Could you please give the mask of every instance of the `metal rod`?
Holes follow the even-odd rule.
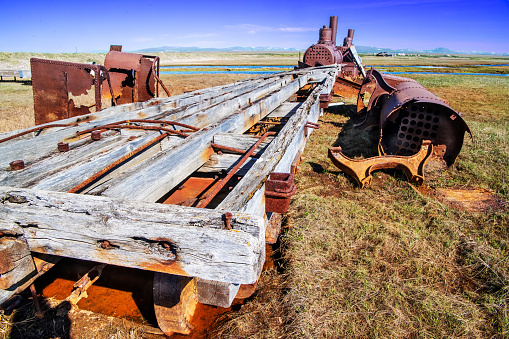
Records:
[[[103,125],[77,132],[76,134],[79,135],[91,132],[91,131],[96,130],[101,127],[103,127],[115,125],[119,125],[127,123],[132,123],[136,122],[141,123],[159,123],[165,125],[172,125],[184,127],[198,132],[199,128],[185,124],[173,121],[157,120],[134,119],[130,120],[125,120],[114,122],[109,124]]]
[[[231,151],[231,152],[240,154],[244,154],[246,151],[247,150],[240,149],[222,145],[211,143],[211,146],[214,148]],[[249,156],[257,158],[261,155],[257,154],[253,154]]]
[[[10,136],[3,139],[0,139],[0,143],[19,137],[29,133],[43,130],[48,128],[61,127],[66,127],[78,125],[77,123],[71,123],[69,124],[56,124],[48,125],[40,127],[33,128],[29,130],[13,135]]]
[[[185,137],[188,137],[189,135],[178,130],[172,130],[168,128],[155,126],[144,126],[122,125],[104,125],[106,126],[101,126],[90,129],[91,132],[97,130],[119,129],[126,129],[147,130],[153,130],[164,131],[170,134],[174,134]],[[82,132],[78,133],[76,134],[78,135],[85,134]]]
[[[212,192],[203,200],[196,206],[199,208],[203,208],[207,206],[210,202],[219,192],[229,180],[235,173],[245,162],[250,156],[257,148],[268,136],[277,134],[274,132],[267,132],[262,135],[258,141],[249,149],[239,161],[235,167],[228,173],[226,177],[222,179]]]

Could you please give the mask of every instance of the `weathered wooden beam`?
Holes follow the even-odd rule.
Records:
[[[225,229],[223,212],[187,207],[148,203],[95,196],[52,192],[29,189],[16,189],[0,186],[0,219],[5,221],[6,225],[20,225],[31,251],[129,267],[233,283],[253,283],[257,278],[264,260],[264,238],[265,226],[262,218],[232,211],[231,230]]]
[[[8,227],[15,232],[1,232],[0,237],[0,289],[5,290],[13,290],[17,287],[18,283],[32,274],[35,270],[35,266],[31,256],[29,248],[27,243],[22,234],[24,233],[18,234],[20,230],[15,231],[17,225],[11,225]],[[7,228],[7,225],[2,225],[6,222],[0,220],[0,228],[2,229]]]
[[[224,133],[216,133],[213,138],[213,143],[240,149],[247,150],[251,148],[259,139],[258,137],[247,135],[242,134]],[[260,152],[267,147],[267,146],[275,137],[270,136],[264,141],[263,141],[255,151],[255,154]],[[227,153],[229,151],[223,151],[223,153]],[[285,106],[285,103],[281,104]]]

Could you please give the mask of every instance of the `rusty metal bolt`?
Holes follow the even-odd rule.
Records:
[[[228,212],[227,211],[224,215],[225,219],[225,226],[227,230],[231,230],[232,229],[231,227],[231,223],[232,213]]]
[[[98,130],[96,130],[91,132],[91,139],[95,141],[97,141],[101,139],[101,132]]]
[[[25,167],[24,162],[23,160],[17,160],[10,162],[10,169],[14,171],[23,169]]]
[[[109,241],[105,240],[104,240],[101,245],[101,248],[105,249],[109,249],[113,248],[113,247]]]
[[[69,145],[70,144],[61,142],[57,144],[58,148],[59,151],[61,152],[65,152],[69,151]]]

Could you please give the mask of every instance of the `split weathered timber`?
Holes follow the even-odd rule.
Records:
[[[24,237],[17,234],[9,236],[4,234],[0,238],[0,289],[7,290],[14,290],[17,286],[17,284],[35,271],[35,266],[27,243]]]
[[[225,230],[222,212],[188,207],[148,203],[104,197],[35,190],[0,187],[0,212],[6,232],[12,232],[14,225],[21,228],[31,251],[129,267],[233,283],[252,283],[256,280],[264,260],[265,223],[261,217],[232,211],[231,230]]]

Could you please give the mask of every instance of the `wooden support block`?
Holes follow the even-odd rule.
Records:
[[[170,335],[174,333],[188,334],[192,331],[192,326],[190,320],[194,313],[198,302],[198,298],[196,284],[197,279],[193,278],[161,273],[155,273],[154,278],[153,293],[155,314],[160,328],[166,335]]]
[[[269,223],[265,233],[265,237],[266,243],[270,244],[274,244],[276,243],[280,233],[281,229],[282,219],[282,215],[279,213],[273,212],[269,220]]]
[[[226,308],[230,307],[241,285],[239,284],[231,284],[222,282],[200,279],[199,279],[197,283],[198,299],[200,303],[210,305],[222,307]]]
[[[11,290],[22,283],[23,280],[35,272],[35,266],[31,256],[27,242],[23,237],[2,236],[0,239],[0,289],[7,290]]]

